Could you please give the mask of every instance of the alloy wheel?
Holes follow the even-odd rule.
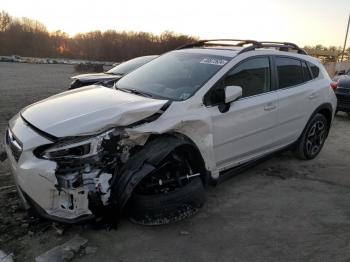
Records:
[[[323,121],[319,120],[315,122],[314,122],[309,131],[307,135],[305,148],[308,155],[312,157],[313,156],[317,155],[321,149],[326,137],[326,125]]]

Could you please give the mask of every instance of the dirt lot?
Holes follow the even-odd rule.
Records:
[[[97,247],[97,251],[79,255],[74,261],[350,261],[350,119],[344,114],[339,114],[335,120],[329,137],[321,154],[314,161],[301,161],[294,159],[289,152],[269,160],[209,190],[207,204],[197,215],[180,223],[157,227],[144,227],[135,225],[123,218],[117,231],[98,228],[96,224],[77,225],[68,227],[34,219],[21,210],[14,187],[0,189],[0,250],[14,254],[16,261],[32,261],[34,257],[78,234],[88,239],[88,246]],[[0,135],[3,136],[8,120],[21,108],[33,102],[66,89],[70,81],[69,77],[74,74],[72,65],[40,65],[5,63],[0,63]],[[6,161],[0,164],[0,187],[14,185]],[[0,151],[4,148],[1,143]]]

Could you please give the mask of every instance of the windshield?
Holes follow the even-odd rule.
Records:
[[[125,89],[136,91],[150,95],[156,98],[164,98],[172,100],[185,100],[191,96],[231,59],[228,57],[188,52],[174,51],[161,56],[124,77],[120,81],[116,83],[116,88]]]
[[[129,60],[118,65],[106,72],[109,73],[119,75],[124,75],[129,73],[130,72],[143,65],[157,57],[158,56],[141,56],[143,57],[139,57]]]

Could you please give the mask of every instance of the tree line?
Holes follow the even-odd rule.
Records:
[[[309,54],[318,58],[324,63],[333,62],[340,62],[343,57],[343,61],[350,60],[350,47],[344,50],[344,56],[343,53],[343,48],[339,46],[332,46],[328,47],[318,44],[319,45],[311,46],[305,46],[304,48]]]
[[[13,17],[4,11],[0,12],[0,55],[13,55],[39,57],[62,58],[84,59],[88,60],[111,61],[121,62],[138,56],[147,55],[160,54],[176,48],[184,44],[199,40],[195,37],[166,31],[160,35],[144,32],[137,32],[109,30],[104,32],[96,31],[81,33],[71,37],[66,33],[62,31],[49,32],[43,23],[27,18],[19,18]],[[318,57],[324,62],[338,61],[341,53],[341,47],[325,47],[320,44],[315,46],[305,46],[305,49],[312,55]],[[350,60],[350,47],[345,51],[344,60]]]
[[[68,58],[92,60],[105,61],[124,61],[138,56],[160,54],[176,48],[184,44],[198,40],[195,37],[166,31],[159,35],[146,32],[137,32],[109,30],[104,32],[98,31],[77,34],[71,38],[67,33],[60,31],[49,32],[43,23],[27,18],[18,18],[14,17],[3,11],[0,14],[0,55],[11,55],[58,58]]]

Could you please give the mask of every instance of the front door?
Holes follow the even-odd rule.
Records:
[[[228,74],[213,87],[206,96],[205,100],[207,105],[211,104],[207,109],[211,115],[214,150],[217,167],[221,170],[243,163],[268,151],[274,146],[275,140],[275,129],[277,122],[278,99],[277,93],[271,90],[271,78],[270,61],[268,57],[263,56],[246,59],[231,69]],[[229,110],[221,113],[217,105],[221,102],[224,87],[229,85],[242,86],[243,94],[241,98],[231,103]]]

